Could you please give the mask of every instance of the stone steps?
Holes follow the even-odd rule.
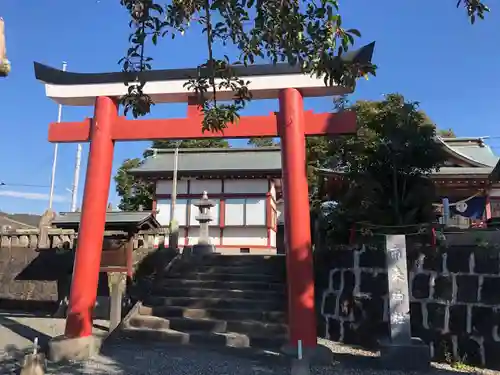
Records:
[[[168,279],[198,280],[203,281],[244,282],[278,283],[282,280],[282,276],[278,275],[272,275],[255,273],[251,274],[237,273],[236,274],[230,273],[205,273],[194,271],[189,272],[177,273],[170,274],[165,278]]]
[[[248,266],[257,265],[262,268],[271,267],[284,267],[285,258],[284,256],[270,255],[272,256],[252,255],[211,255],[213,256],[202,257],[198,262],[199,265],[208,266],[228,266],[232,267],[241,266]]]
[[[156,285],[163,287],[195,288],[218,289],[228,289],[233,290],[237,289],[242,290],[251,290],[258,291],[267,290],[284,292],[286,289],[286,285],[279,283],[271,283],[259,281],[229,281],[215,280],[181,279],[164,279]]]
[[[253,300],[238,298],[227,298],[195,297],[173,297],[151,296],[145,300],[147,305],[156,306],[173,306],[195,308],[201,309],[206,308],[232,309],[261,310],[283,311],[286,307],[286,300]]]
[[[143,300],[137,312],[124,323],[120,335],[133,339],[157,340],[177,344],[195,344],[236,347],[278,348],[285,344],[288,336],[288,329],[286,315],[287,304],[286,293],[285,258],[281,256],[229,255],[212,255],[202,257],[188,258],[177,264],[160,280],[156,280],[149,296]]]
[[[229,299],[231,298],[257,300],[282,300],[286,299],[286,293],[282,291],[265,290],[261,291],[234,289],[220,289],[198,288],[178,288],[160,287],[154,289],[154,296],[171,297],[201,297],[218,298]]]
[[[260,268],[256,266],[249,264],[251,265],[232,266],[222,265],[204,266],[206,265],[199,266],[193,269],[197,272],[209,274],[209,273],[236,274],[246,274],[250,271],[254,271],[250,273],[256,273],[262,275],[274,276],[281,271],[282,275],[285,271],[284,267],[279,268],[281,267],[264,267]]]
[[[173,317],[165,318],[155,316],[141,315],[137,315],[128,322],[127,326],[134,328],[157,329],[168,329],[185,332],[190,331],[204,331],[216,333],[236,332],[248,335],[261,336],[268,334],[275,335],[285,335],[289,332],[286,325],[282,323],[267,323],[259,321],[243,320],[219,320],[208,318]]]
[[[139,313],[145,315],[150,314],[155,316],[168,318],[173,317],[180,317],[206,319],[219,319],[223,320],[227,319],[254,320],[271,323],[286,324],[286,313],[283,311],[269,311],[247,310],[240,310],[224,309],[210,308],[204,309],[173,306],[159,306],[155,307],[147,306],[141,306]]]
[[[153,341],[158,341],[181,345],[196,345],[219,346],[238,348],[258,347],[258,348],[279,350],[287,340],[287,336],[251,336],[236,332],[226,332],[222,333],[214,332],[196,331],[182,332],[170,329],[153,329],[143,328],[127,327],[122,329],[121,336],[125,338],[150,342]]]

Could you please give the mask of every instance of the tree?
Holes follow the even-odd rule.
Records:
[[[141,205],[146,210],[152,209],[152,198],[154,194],[154,184],[150,182],[146,182],[136,178],[129,173],[130,170],[141,166],[143,160],[139,158],[135,158],[133,159],[126,159],[118,170],[114,178],[116,186],[116,192],[121,199],[118,208],[123,211],[138,211]]]
[[[176,140],[156,140],[152,142],[151,148],[145,151],[143,155],[145,157],[150,156],[153,152],[151,149],[175,149],[176,147],[183,148],[199,148],[203,149],[210,148],[230,148],[229,142],[225,139],[221,138],[205,138],[203,139],[198,139]]]
[[[153,141],[151,148],[163,149],[176,148],[177,146],[180,148],[230,148],[229,142],[225,139],[221,138],[205,138],[203,139],[190,139],[177,141],[173,140],[161,140]]]
[[[152,209],[152,201],[154,194],[155,183],[146,182],[134,176],[129,173],[130,169],[137,168],[142,165],[145,159],[153,154],[152,150],[148,149],[143,154],[144,159],[137,158],[131,159],[126,159],[118,170],[114,178],[116,186],[116,192],[121,199],[118,208],[124,211],[137,211],[141,205],[145,209]],[[182,148],[229,148],[230,146],[227,140],[219,138],[206,138],[195,140],[182,140],[178,141],[170,140],[160,140],[152,142],[151,148],[156,149],[172,149],[177,147]]]
[[[358,101],[350,109],[357,112],[359,129],[356,136],[350,136],[332,141],[330,145],[330,158],[335,161],[336,167],[344,176],[344,185],[337,193],[338,208],[334,211],[336,228],[346,231],[353,223],[366,222],[377,225],[398,226],[432,221],[434,193],[433,185],[428,177],[431,172],[439,168],[445,160],[445,155],[439,144],[435,142],[435,127],[418,107],[418,103],[406,101],[401,94],[389,94],[384,100],[375,102],[367,101]]]
[[[453,130],[451,128],[449,129],[442,129],[437,131],[437,135],[438,135],[443,138],[456,138],[456,136]]]
[[[257,0],[174,0],[163,6],[153,0],[119,0],[129,13],[132,32],[129,39],[132,44],[125,57],[120,60],[124,71],[128,73],[129,93],[122,98],[125,112],[131,111],[135,117],[147,114],[154,103],[142,90],[145,82],[140,72],[151,68],[152,58],[145,55],[145,43],[150,40],[155,46],[162,37],[174,38],[184,33],[192,24],[199,24],[207,44],[207,60],[198,65],[197,76],[189,79],[185,85],[197,95],[204,115],[202,125],[202,130],[217,131],[224,129],[228,124],[237,122],[240,112],[251,98],[247,82],[238,77],[233,66],[239,63],[247,65],[263,59],[276,63],[282,62],[301,67],[304,72],[325,78],[325,84],[332,85],[337,84],[352,87],[358,77],[375,73],[376,68],[364,54],[345,54],[361,35],[357,29],[344,29],[338,0],[305,1]],[[482,0],[458,0],[457,7],[464,7],[472,24],[478,16],[482,20],[489,9]],[[230,43],[236,46],[240,53],[237,61],[227,56],[218,59],[214,52],[214,46],[220,45],[224,46]],[[235,93],[235,100],[229,104],[221,104],[217,99],[217,90],[230,87]]]
[[[274,138],[250,138],[248,141],[248,145],[249,145],[253,147],[266,147],[279,146],[280,144],[279,140],[275,140]]]

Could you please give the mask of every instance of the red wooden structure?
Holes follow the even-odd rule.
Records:
[[[73,105],[88,105],[95,101],[94,117],[81,122],[51,123],[49,129],[49,142],[90,142],[90,147],[84,193],[78,245],[76,255],[65,334],[69,337],[84,337],[92,334],[92,311],[95,304],[107,205],[112,169],[114,141],[205,138],[210,137],[243,138],[256,137],[281,137],[286,253],[288,293],[288,318],[291,345],[295,347],[300,339],[304,347],[314,348],[317,344],[313,265],[311,243],[309,202],[306,169],[305,136],[346,134],[356,132],[356,116],[352,112],[317,114],[304,110],[303,97],[325,96],[351,92],[352,88],[326,87],[322,79],[302,74],[299,68],[286,65],[278,66],[256,66],[241,68],[241,76],[251,76],[254,99],[279,98],[279,112],[264,116],[252,116],[242,117],[237,125],[231,125],[222,133],[201,133],[201,114],[198,107],[190,98],[191,93],[184,88],[185,77],[190,71],[145,71],[145,80],[152,83],[145,87],[157,102],[188,102],[187,118],[182,119],[146,120],[128,120],[118,115],[119,108],[117,98],[126,93],[127,88],[123,83],[123,73],[110,73],[88,74],[63,72],[35,63],[35,75],[44,82],[47,95],[59,103]],[[374,46],[374,42],[353,55],[352,62],[359,58],[370,62]],[[232,92],[222,92],[222,97],[232,98]]]
[[[232,125],[222,133],[202,133],[200,115],[196,105],[188,104],[188,117],[184,119],[150,120],[128,120],[118,116],[118,106],[115,99],[108,97],[97,97],[94,118],[78,123],[51,123],[49,129],[49,142],[90,142],[90,147],[84,193],[81,224],[65,334],[73,338],[92,335],[92,311],[95,303],[107,204],[111,178],[114,142],[121,141],[163,139],[182,139],[212,137],[242,138],[276,136],[281,137],[287,254],[288,294],[289,298],[288,311],[291,344],[295,346],[299,339],[305,347],[316,347],[316,321],[314,297],[314,281],[309,218],[309,203],[306,170],[305,135],[336,135],[356,132],[356,115],[351,112],[336,114],[316,114],[304,111],[302,95],[297,89],[283,89],[279,96],[279,113],[267,116],[243,117],[237,125]]]

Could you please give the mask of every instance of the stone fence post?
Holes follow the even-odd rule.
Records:
[[[45,211],[40,220],[39,225],[39,235],[38,248],[48,248],[51,246],[49,237],[48,233],[51,226],[52,221],[55,216],[55,212],[50,208]]]

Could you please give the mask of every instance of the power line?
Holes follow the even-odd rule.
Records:
[[[35,187],[44,188],[51,187],[48,185],[42,185],[24,184],[12,183],[0,182],[0,186],[4,186],[21,187]]]

